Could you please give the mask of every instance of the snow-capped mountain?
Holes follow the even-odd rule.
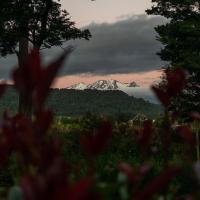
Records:
[[[87,85],[84,83],[79,83],[71,86],[66,89],[72,89],[83,90],[87,89],[102,90],[122,90],[126,88],[134,87],[138,87],[138,86],[135,82],[127,83],[122,83],[116,80],[101,80],[97,81],[91,84]]]
[[[87,87],[87,89],[105,90],[120,90],[127,87],[135,87],[138,85],[134,82],[128,83],[122,83],[116,80],[99,80],[92,84],[89,84]]]
[[[142,98],[150,102],[154,103],[158,103],[158,102],[153,93],[149,88],[143,87],[139,87],[135,82],[127,83],[123,83],[116,80],[100,80],[88,85],[84,83],[79,83],[71,86],[66,89],[84,90],[86,89],[97,90],[118,90],[122,91],[130,96],[133,96],[137,98]]]
[[[87,88],[88,89],[104,90],[117,90],[118,88],[117,81],[115,80],[100,80],[98,81],[97,81],[94,83],[88,85]]]
[[[87,85],[86,84],[81,82],[82,83],[79,83],[72,85],[66,88],[69,89],[82,90],[83,90],[87,89]]]

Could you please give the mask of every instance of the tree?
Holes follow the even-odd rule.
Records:
[[[164,46],[164,47],[159,54],[162,59],[166,61],[170,61],[171,66],[180,66],[191,71],[199,71],[200,67],[200,31],[199,33],[200,25],[200,2],[193,0],[152,0],[153,3],[155,3],[152,8],[147,10],[147,14],[154,15],[159,15],[163,16],[170,21],[166,24],[157,26],[155,29],[159,35],[158,39]]]
[[[70,20],[69,14],[66,10],[62,10],[59,0],[55,1],[51,0],[8,0],[4,1],[0,1],[0,52],[1,56],[6,56],[10,54],[16,53],[18,60],[19,66],[22,67],[26,61],[30,45],[31,43],[33,47],[40,50],[46,48],[50,48],[53,46],[61,46],[63,42],[72,39],[83,38],[88,40],[91,36],[89,30],[81,30],[75,27],[75,23]],[[20,112],[30,113],[30,108],[23,107],[25,99],[23,98],[23,94],[20,94],[19,107]]]
[[[154,4],[150,10],[149,8],[146,12],[150,15],[159,15],[163,16],[168,19],[168,23],[161,25],[157,26],[155,29],[158,34],[158,40],[163,44],[163,48],[158,54],[162,60],[170,62],[169,68],[173,70],[175,68],[180,67],[188,71],[189,73],[188,83],[185,91],[177,98],[173,102],[170,109],[178,109],[180,112],[180,108],[183,112],[190,111],[199,111],[199,106],[196,102],[200,97],[199,89],[200,79],[200,2],[196,0],[151,0]]]
[[[179,94],[178,98],[174,98],[171,102],[171,103],[168,109],[174,111],[179,114],[184,121],[191,121],[192,119],[190,115],[193,112],[200,112],[200,86],[196,83],[197,81],[195,76],[191,76],[189,79],[187,84],[184,90]]]

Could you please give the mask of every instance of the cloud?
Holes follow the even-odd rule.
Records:
[[[64,47],[72,43],[76,47],[69,60],[65,65],[62,75],[72,75],[86,73],[97,75],[103,75],[125,73],[146,72],[158,69],[164,64],[155,53],[161,49],[161,44],[156,39],[156,34],[154,30],[154,27],[167,21],[161,17],[149,17],[145,15],[137,15],[139,16],[125,17],[121,18],[121,20],[111,24],[106,23],[98,24],[92,24],[88,26],[93,36],[90,41],[80,40],[65,43]],[[4,66],[0,67],[0,77],[7,76],[9,70],[8,66],[13,66],[15,61],[14,56],[11,56],[2,62],[2,58],[0,61]],[[54,47],[43,52],[45,60],[50,60],[62,51],[60,48]]]
[[[154,29],[158,24],[162,24],[166,22],[165,18],[159,17],[149,17],[145,15],[138,15],[140,16],[135,16],[124,19],[112,24],[92,24],[88,27],[93,35],[92,39],[88,42],[89,41],[80,40],[72,43],[77,47],[71,56],[67,66],[62,73],[66,75],[71,74],[88,73],[100,75],[107,74],[145,72],[161,68],[164,64],[156,54],[162,47],[160,43],[156,39],[156,33]]]

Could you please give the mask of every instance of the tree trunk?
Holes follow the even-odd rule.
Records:
[[[27,96],[25,92],[21,91],[19,95],[19,113],[23,113],[24,114],[28,117],[31,117],[32,115],[32,110],[31,99],[28,97]],[[19,67],[25,67],[24,63],[25,63],[28,57],[28,53],[29,45],[28,39],[24,38],[21,38],[19,42],[19,48],[18,61]]]

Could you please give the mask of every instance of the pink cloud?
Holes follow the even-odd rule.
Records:
[[[162,72],[161,70],[156,70],[154,71],[142,73],[138,73],[122,74],[115,74],[104,76],[96,76],[84,74],[80,75],[76,75],[66,76],[60,77],[56,79],[54,84],[53,87],[58,88],[65,88],[71,85],[81,82],[88,84],[92,83],[98,80],[108,80],[112,79],[117,80],[123,82],[129,82],[134,81],[139,85],[144,87],[148,87],[156,81],[159,80],[160,76],[161,76]]]

